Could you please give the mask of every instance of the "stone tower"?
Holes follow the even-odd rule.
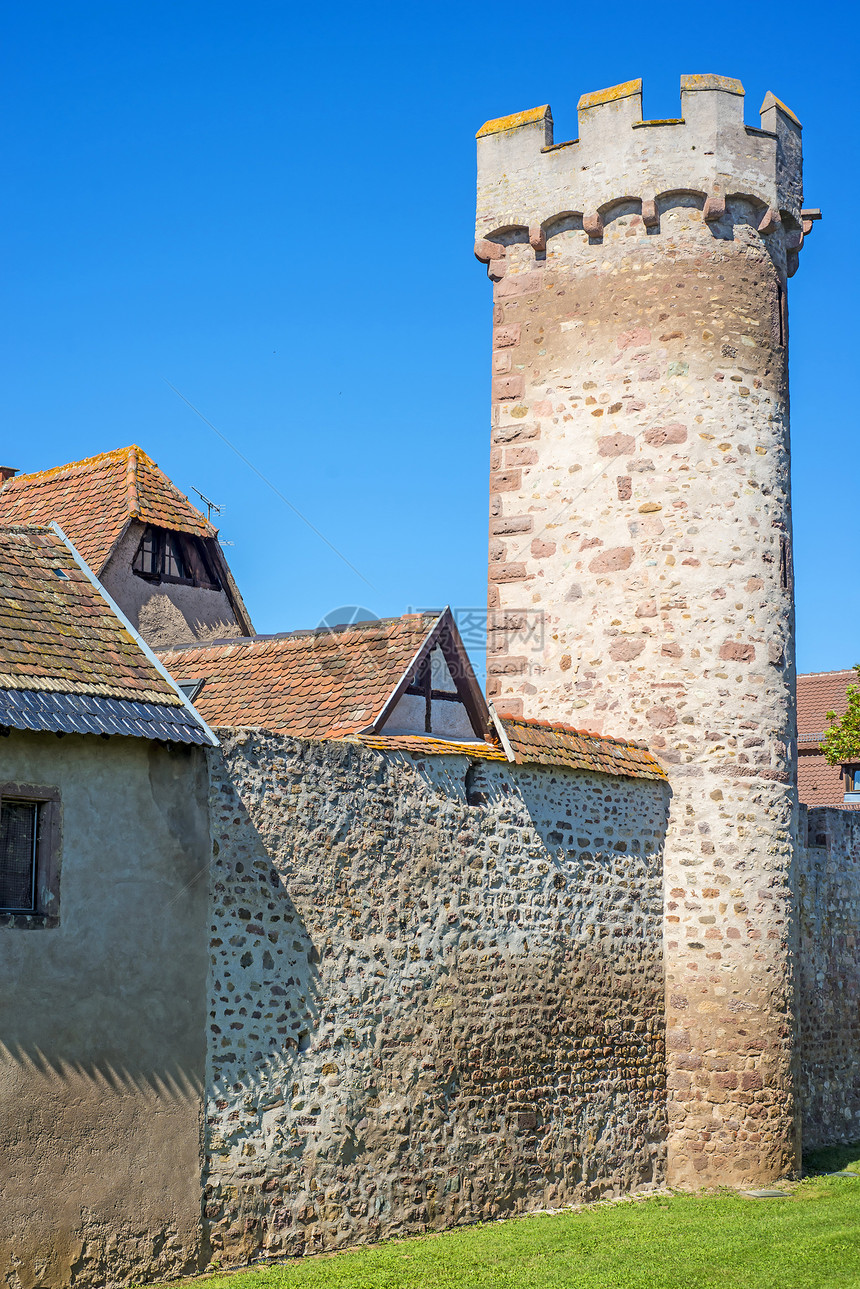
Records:
[[[584,96],[579,103],[579,139],[554,144],[549,106],[488,122],[478,133],[477,254],[494,284],[488,684],[497,710],[645,740],[669,768],[673,796],[665,861],[665,951],[669,1182],[684,1186],[767,1182],[796,1167],[799,1141],[794,1010],[792,872],[796,813],[794,671],[786,287],[817,212],[802,210],[801,125],[792,112],[768,92],[758,128],[743,124],[744,87],[732,78],[700,75],[681,78],[682,118],[642,121],[640,80]]]

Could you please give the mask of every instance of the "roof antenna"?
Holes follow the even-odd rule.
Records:
[[[215,503],[206,496],[198,489],[192,487],[192,491],[196,493],[207,507],[207,519],[211,521],[211,515],[213,511],[220,516],[223,507]]]

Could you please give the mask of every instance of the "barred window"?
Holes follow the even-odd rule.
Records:
[[[56,788],[14,783],[0,785],[0,927],[55,927],[59,925],[59,894],[61,827],[60,794]]]
[[[39,803],[35,801],[4,801],[0,807],[0,911],[32,913],[36,908],[37,851],[39,827]]]

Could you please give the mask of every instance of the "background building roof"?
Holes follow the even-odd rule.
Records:
[[[99,573],[130,519],[203,537],[215,537],[217,530],[141,449],[134,445],[37,473],[11,476],[0,488],[0,523],[39,524],[57,522],[92,569]]]
[[[439,614],[419,614],[331,629],[177,647],[159,651],[159,656],[179,683],[204,682],[194,696],[194,703],[210,726],[258,727],[297,737],[324,739],[352,737],[378,750],[407,752],[414,755],[460,754],[477,759],[509,761],[504,744],[479,740],[466,742],[448,738],[370,731],[441,621]],[[541,722],[505,719],[501,721],[514,761],[523,764],[536,764],[640,778],[665,779],[663,768],[647,750],[622,741]]]
[[[858,682],[857,673],[852,669],[848,670],[802,674],[797,676],[798,743],[819,743],[828,727],[826,713],[831,710],[842,716],[847,708],[847,686]]]
[[[0,725],[61,732],[122,733],[187,742],[210,742],[205,726],[188,707],[142,643],[117,616],[106,598],[80,567],[72,551],[59,533],[44,527],[0,526]]]
[[[373,723],[421,649],[440,614],[417,614],[347,626],[178,647],[159,651],[159,656],[179,684],[202,679],[204,683],[193,700],[209,725],[255,726],[300,737],[321,738],[358,731]]]

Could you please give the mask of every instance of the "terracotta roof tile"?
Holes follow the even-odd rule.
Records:
[[[430,736],[394,735],[358,735],[356,741],[366,746],[382,751],[404,751],[416,755],[459,755],[484,760],[495,760],[504,762],[508,759],[503,749],[499,746],[483,742],[468,742],[437,739]]]
[[[823,754],[816,751],[801,751],[798,757],[798,792],[800,803],[811,807],[824,806],[844,806],[845,784],[840,765],[829,766]]]
[[[427,613],[334,629],[185,646],[158,652],[162,661],[179,683],[203,679],[203,688],[195,695],[194,704],[210,726],[253,726],[303,738],[330,739],[356,737],[362,744],[379,750],[402,751],[417,755],[459,754],[478,759],[507,761],[502,747],[489,743],[456,741],[417,735],[359,734],[377,718],[439,617]],[[554,724],[507,719],[502,722],[518,764],[537,764],[637,778],[665,779],[665,772],[650,752],[632,744]]]
[[[847,709],[847,685],[857,683],[857,673],[852,670],[798,674],[797,684],[798,742],[803,743],[819,743],[828,726],[825,713],[832,710],[841,716]]]
[[[537,764],[638,778],[665,779],[666,773],[654,756],[646,749],[622,740],[578,730],[566,725],[503,717],[503,726],[518,763]]]
[[[98,574],[129,519],[204,537],[214,537],[217,531],[139,447],[131,446],[37,473],[12,476],[0,489],[0,524],[42,524],[57,522],[93,570]]]
[[[182,707],[181,700],[78,566],[68,547],[55,532],[42,527],[0,526],[0,690],[89,695]]]
[[[339,628],[222,641],[158,651],[160,659],[179,683],[200,679],[205,681],[193,702],[209,726],[254,726],[299,737],[320,738],[351,734],[371,724],[417,654],[439,614],[416,614]]]

